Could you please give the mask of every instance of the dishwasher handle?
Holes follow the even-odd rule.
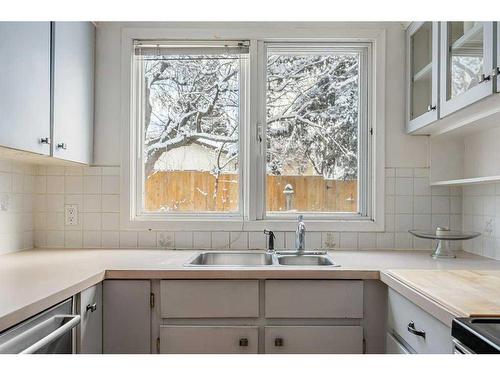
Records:
[[[51,343],[69,331],[80,323],[81,319],[80,315],[55,315],[49,319],[33,327],[29,330],[25,332],[25,335],[29,335],[31,333],[35,333],[37,330],[42,329],[49,325],[53,319],[70,319],[61,326],[27,348],[20,352],[20,354],[30,354],[34,353],[45,346]]]

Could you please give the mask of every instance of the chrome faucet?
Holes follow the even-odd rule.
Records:
[[[296,242],[296,250],[299,254],[300,253],[304,252],[305,248],[305,235],[306,229],[305,225],[303,221],[303,215],[299,215],[298,218],[298,224],[296,232],[296,239],[295,244]]]

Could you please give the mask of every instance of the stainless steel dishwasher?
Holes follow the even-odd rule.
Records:
[[[34,353],[41,354],[70,354],[74,352],[74,342],[73,344],[74,329],[80,322],[80,315],[73,315],[73,301],[71,298],[63,302],[50,308],[43,312],[1,333],[0,334],[0,354],[30,354]]]

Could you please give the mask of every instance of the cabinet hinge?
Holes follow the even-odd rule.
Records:
[[[154,293],[150,293],[150,307],[153,308],[155,307],[155,297]]]
[[[160,340],[159,336],[156,340],[156,349],[158,354],[160,354]]]
[[[373,128],[370,128],[369,133],[370,131],[370,135],[373,135]]]

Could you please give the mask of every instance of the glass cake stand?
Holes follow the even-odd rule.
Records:
[[[409,230],[409,233],[419,238],[427,239],[431,239],[438,240],[437,245],[435,251],[430,255],[434,258],[457,258],[454,252],[449,245],[449,241],[462,240],[466,240],[474,238],[482,234],[478,232],[467,232],[451,230],[447,230],[446,228],[442,228],[438,227],[435,231],[413,230]]]

